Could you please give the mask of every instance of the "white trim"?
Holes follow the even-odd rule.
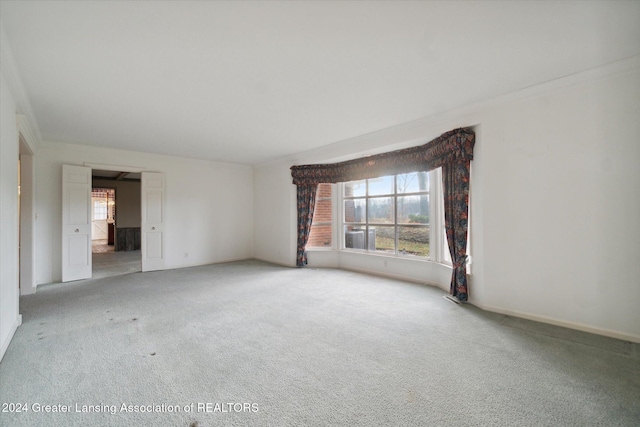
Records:
[[[112,171],[122,172],[137,173],[141,172],[146,171],[146,168],[142,167],[128,166],[97,163],[88,162],[84,162],[83,165],[92,169]]]
[[[258,258],[250,257],[235,257],[231,258],[227,258],[219,260],[203,262],[192,263],[188,264],[172,265],[167,265],[162,271],[170,270],[174,270],[186,268],[198,267],[210,265],[221,264],[235,262],[252,260]],[[269,261],[263,260],[271,263],[278,264],[275,262]],[[156,271],[161,271],[159,270],[153,270]]]
[[[23,138],[28,147],[31,152],[30,154],[35,155],[36,147],[40,144],[38,138],[33,129],[28,119],[25,115],[21,114],[16,115],[17,128],[19,133]]]
[[[525,99],[538,96],[588,82],[593,81],[612,76],[626,74],[634,71],[640,68],[640,55],[636,55],[628,58],[606,64],[590,69],[578,72],[537,84],[482,102],[467,107],[463,111],[468,109],[472,112],[494,106],[498,106]]]
[[[613,338],[636,343],[640,343],[640,336],[636,335],[618,332],[603,328],[589,326],[581,323],[566,321],[554,318],[527,313],[515,310],[512,310],[494,306],[482,304],[472,301],[469,303],[483,310],[506,315],[525,319],[558,326]]]
[[[400,280],[412,283],[434,287],[444,291],[447,291],[443,287],[435,283],[422,280],[418,279],[414,277],[397,274],[387,273],[376,271],[369,270],[342,266],[338,268],[343,270],[356,272],[373,276],[376,276]]]
[[[440,288],[447,291],[450,284],[451,272],[451,268],[441,264],[426,260],[408,259],[401,257],[391,257],[383,255],[365,254],[358,251],[339,251],[338,267],[347,270],[363,270],[374,275],[378,274],[396,278],[400,278],[413,282],[435,284]],[[311,267],[316,265],[310,262]]]
[[[112,153],[115,157],[122,158],[123,153],[127,153],[147,159],[152,160],[165,160],[174,163],[193,164],[194,162],[199,163],[205,166],[212,164],[232,169],[253,169],[252,165],[227,162],[178,156],[138,151],[122,148],[99,145],[90,145],[78,143],[50,140],[42,140],[39,147],[55,150],[72,150],[77,152],[90,153],[91,155],[98,154],[102,154],[102,158],[108,158]],[[133,165],[128,168],[135,168],[140,166]],[[92,163],[100,165],[100,163]]]
[[[430,245],[431,259],[435,262],[451,267],[451,263],[445,262],[444,251],[445,240],[442,231],[444,228],[444,204],[442,182],[442,172],[441,168],[437,168],[432,171],[430,183],[431,188],[430,191],[431,224],[430,235],[431,241]]]
[[[416,136],[415,131],[421,131],[426,127],[435,127],[432,135],[436,136],[451,129],[451,121],[455,120],[459,127],[470,127],[478,123],[465,123],[465,117],[517,101],[539,96],[573,86],[615,75],[621,75],[632,72],[640,68],[640,55],[631,57],[527,87],[483,101],[463,106],[447,111],[418,119],[391,127],[385,128],[303,152],[297,153],[256,165],[253,167],[263,167],[277,164],[281,162],[290,165],[302,164],[312,162],[331,162],[351,159],[362,156],[376,154],[395,149],[405,148],[428,142],[432,138]],[[438,124],[440,128],[438,133]]]
[[[11,329],[11,330],[2,346],[0,349],[0,360],[1,362],[14,336],[17,329],[22,323],[22,315],[18,315],[15,322]]]
[[[413,262],[437,264],[450,268],[453,266],[442,262],[435,261],[434,259],[425,257],[406,255],[389,253],[387,252],[377,252],[369,251],[365,249],[344,248],[340,249],[332,250],[340,253],[354,254],[366,256],[377,257],[392,259],[396,259]],[[311,251],[318,251],[317,248],[312,248]],[[332,251],[331,249],[326,251]]]
[[[277,260],[265,257],[253,257],[253,259],[273,264],[278,265],[285,267],[293,268],[297,266],[295,266],[295,262],[287,264],[279,260]],[[310,267],[313,268],[317,268],[315,267]],[[252,258],[248,258],[246,259],[250,259]]]
[[[336,196],[335,200],[336,214],[335,218],[337,222],[334,226],[335,231],[336,235],[336,243],[335,250],[342,251],[345,246],[344,216],[344,188],[341,182],[340,183],[335,184],[336,193],[335,196]]]
[[[305,251],[306,252],[334,252],[339,250],[332,247],[307,247]],[[332,229],[332,234],[333,232],[333,227]]]
[[[19,155],[21,167],[20,168],[20,186],[21,190],[19,200],[19,213],[20,217],[19,230],[19,269],[20,295],[26,295],[35,293],[37,288],[36,281],[36,257],[37,249],[36,228],[37,224],[36,193],[36,172],[35,157],[33,153],[23,153]],[[19,136],[19,143],[20,147],[26,144],[25,148],[27,152],[31,149],[20,131]]]

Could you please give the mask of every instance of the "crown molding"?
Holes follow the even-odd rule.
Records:
[[[640,71],[640,54],[630,57],[564,76],[453,109],[361,135],[306,151],[282,157],[254,165],[254,170],[281,164],[293,165],[312,162],[335,162],[378,153],[383,149],[387,151],[425,143],[446,131],[459,127],[471,127],[480,125],[477,114],[515,102],[564,90],[578,85],[635,72]],[[425,129],[429,131],[428,135],[424,134]]]
[[[40,144],[37,137],[26,116],[22,114],[17,114],[16,116],[17,128],[21,136],[28,146],[32,154],[36,152],[36,148],[41,145]]]
[[[30,135],[23,135],[33,149],[42,142],[42,137],[27,94],[20,76],[4,26],[0,20],[0,72],[4,77],[16,102],[18,110],[17,113],[22,117],[18,117],[18,126],[21,126],[20,131],[24,130]]]
[[[88,162],[84,162],[83,165],[90,168],[94,169],[110,171],[122,172],[135,173],[139,173],[147,171],[147,168],[143,167],[133,166],[119,165],[98,163]]]

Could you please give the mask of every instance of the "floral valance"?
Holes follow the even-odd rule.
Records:
[[[475,141],[475,134],[472,129],[460,128],[445,133],[433,140],[423,145],[337,163],[291,166],[293,181],[295,185],[313,185],[321,183],[336,183],[420,171],[428,171],[449,164],[456,163],[460,161],[467,162],[473,159],[473,149]]]

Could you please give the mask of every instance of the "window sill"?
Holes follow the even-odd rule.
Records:
[[[429,258],[408,256],[400,255],[385,253],[377,253],[366,251],[360,250],[346,249],[337,250],[342,253],[355,254],[366,256],[385,258],[391,259],[412,261],[424,263],[437,263],[437,262]],[[448,264],[438,263],[447,266],[446,265]],[[451,265],[448,266],[451,267]]]
[[[443,267],[451,271],[453,267],[451,263],[445,262],[439,262],[431,259],[406,256],[382,253],[374,253],[365,251],[349,249],[342,249],[318,247],[305,249],[307,253],[321,253],[325,254],[334,253],[339,256],[343,254],[346,255],[353,255],[361,257],[366,257],[372,259],[387,260],[392,261],[397,265],[401,265],[406,262],[413,265],[429,265]],[[467,265],[467,275],[472,276],[471,265]]]
[[[397,260],[401,262],[407,261],[411,262],[420,263],[433,264],[451,269],[453,269],[452,263],[448,262],[439,262],[429,258],[422,258],[398,255],[392,254],[378,253],[374,253],[365,251],[348,249],[335,250],[340,253],[353,254],[364,256]],[[467,276],[472,276],[472,266],[469,264],[467,264]]]

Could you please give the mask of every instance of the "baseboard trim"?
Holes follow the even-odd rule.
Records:
[[[13,338],[17,329],[22,323],[22,316],[20,315],[19,314],[7,338],[0,349],[0,362],[1,362],[9,346],[11,341]]]
[[[37,290],[37,285],[35,286],[29,287],[25,289],[23,288],[21,288],[21,295],[19,296],[23,296],[35,294]]]
[[[640,336],[624,333],[603,328],[595,327],[575,322],[566,321],[549,317],[522,312],[489,305],[481,304],[474,302],[469,302],[473,305],[483,310],[520,318],[567,328],[626,341],[636,343],[640,343]]]
[[[251,257],[237,257],[217,260],[212,260],[204,262],[200,262],[185,264],[167,266],[161,270],[152,270],[155,271],[174,270],[186,268],[198,267],[202,266],[220,264],[240,261],[244,261],[249,260],[254,258]]]
[[[290,264],[284,263],[280,261],[275,260],[264,257],[253,257],[252,259],[269,263],[282,266],[291,268],[296,266]]]

